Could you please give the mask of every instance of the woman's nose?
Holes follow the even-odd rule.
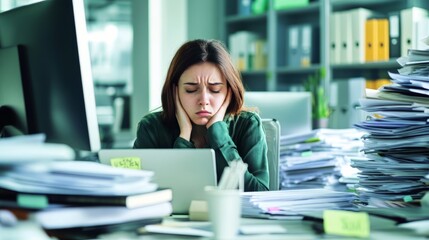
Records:
[[[199,104],[202,105],[208,105],[209,101],[209,95],[207,91],[208,90],[202,90],[200,95]]]

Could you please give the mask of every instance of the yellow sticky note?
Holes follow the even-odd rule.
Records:
[[[328,234],[339,235],[344,236],[363,237],[361,238],[369,237],[370,231],[370,223],[368,214],[365,212],[356,212],[337,210],[325,210],[323,214],[323,224],[325,233]]]
[[[110,160],[111,166],[115,167],[133,169],[141,169],[141,161],[139,157],[123,157],[121,158],[114,158]]]

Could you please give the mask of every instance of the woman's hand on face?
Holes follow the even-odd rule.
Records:
[[[192,129],[192,125],[191,121],[189,117],[185,111],[180,101],[179,96],[179,91],[177,87],[176,88],[175,104],[176,106],[176,118],[178,122],[180,130],[180,137],[189,141],[191,136]]]
[[[225,117],[226,111],[231,101],[232,95],[231,91],[232,90],[228,89],[227,95],[222,105],[219,109],[213,116],[209,121],[206,126],[207,129],[213,124],[216,122],[221,121],[223,121],[224,117]]]

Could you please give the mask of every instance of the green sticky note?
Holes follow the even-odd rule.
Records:
[[[412,196],[407,195],[409,196],[404,196],[403,199],[404,202],[409,202],[413,201],[413,200]]]
[[[339,210],[325,210],[323,214],[323,218],[324,222],[323,224],[325,233],[330,234],[344,236],[363,237],[361,238],[369,237],[370,231],[370,223],[368,214],[365,212],[354,212]]]
[[[121,158],[114,158],[110,160],[111,166],[115,167],[133,169],[141,169],[141,161],[139,157],[123,157]]]
[[[304,141],[306,143],[311,143],[320,141],[321,140],[317,137],[312,137],[314,138],[310,138]]]
[[[312,151],[304,151],[306,152],[302,152],[301,155],[303,157],[308,157],[312,156]]]
[[[31,208],[42,209],[48,207],[48,203],[49,204],[47,196],[41,195],[22,194],[18,194],[17,198],[17,202],[18,206],[22,207]]]
[[[268,5],[268,0],[254,0],[251,6],[253,15],[254,14],[261,14],[265,12],[266,12]]]
[[[274,9],[278,10],[285,9],[300,7],[309,5],[309,0],[274,0]]]

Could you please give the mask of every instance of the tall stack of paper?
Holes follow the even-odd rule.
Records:
[[[14,162],[12,157],[5,153],[0,151],[0,160],[4,154],[9,156],[10,162],[0,161],[0,205],[15,212],[23,212],[33,215],[48,234],[62,238],[90,238],[95,237],[99,234],[120,229],[136,229],[144,225],[161,222],[163,217],[170,215],[172,211],[171,201],[172,197],[172,189],[159,189],[156,183],[151,182],[154,173],[149,171],[116,168],[94,162],[55,160],[56,159],[64,159],[61,154],[55,157],[53,153],[44,156],[50,161],[29,161],[33,158],[27,155],[28,161],[21,160]],[[40,143],[39,148],[43,151],[44,144]],[[21,142],[21,146],[27,145]],[[41,157],[37,154],[36,159]],[[89,235],[79,235],[84,233]]]
[[[429,189],[425,177],[429,171],[429,62],[429,51],[415,50],[410,50],[406,56],[397,60],[403,67],[397,73],[389,72],[392,84],[384,86],[377,90],[371,90],[367,89],[366,98],[361,99],[361,109],[370,114],[370,119],[355,125],[359,129],[367,132],[363,139],[364,149],[367,159],[358,159],[352,160],[352,165],[360,170],[357,188],[361,201],[370,205],[381,206],[402,206],[409,202],[413,202],[420,199]]]
[[[353,129],[336,130],[334,129],[319,129],[313,131],[311,135],[304,135],[302,139],[300,136],[282,136],[281,139],[280,167],[281,189],[302,189],[321,188],[326,187],[344,190],[346,186],[338,181],[349,169],[348,156],[355,156],[359,154],[359,150],[362,146],[360,138],[363,134]]]

